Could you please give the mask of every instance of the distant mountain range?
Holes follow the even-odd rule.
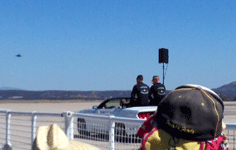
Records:
[[[218,94],[222,96],[223,97],[235,98],[236,96],[236,81],[232,82],[228,84],[226,84],[218,88],[211,89],[214,91]]]
[[[0,90],[22,90],[22,89],[10,87],[3,86],[5,87],[0,87]]]
[[[131,91],[64,91],[54,90],[40,91],[36,91],[18,90],[0,90],[0,100],[3,99],[21,99],[26,100],[49,99],[53,100],[64,99],[85,99],[83,100],[90,99],[96,99],[96,100],[109,98],[110,97],[125,97],[130,96]]]
[[[122,91],[122,90],[101,91],[65,91],[55,90],[39,91],[35,91],[21,90],[16,88],[6,87],[1,87],[0,90],[0,100],[7,99],[13,99],[32,100],[43,99],[56,100],[60,99],[64,100],[75,99],[80,99],[84,100],[89,99],[104,99],[112,97],[129,97],[131,93],[131,90]],[[233,82],[222,86],[221,87],[212,89],[214,91],[218,94],[225,100],[236,100],[236,81]],[[168,94],[171,90],[167,90],[166,93]]]

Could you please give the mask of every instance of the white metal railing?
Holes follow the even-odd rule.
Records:
[[[87,132],[97,133],[101,133],[107,135],[109,140],[109,146],[107,147],[103,147],[103,149],[106,148],[111,150],[118,149],[127,149],[138,148],[140,145],[140,143],[132,142],[133,141],[142,141],[138,139],[140,138],[134,136],[139,128],[145,120],[141,119],[124,118],[111,116],[104,116],[88,114],[78,113],[73,113],[74,118],[82,118],[86,121],[86,125],[89,125],[85,128]],[[97,145],[94,143],[94,139],[90,137],[90,138],[87,142],[91,144],[95,144],[96,146],[101,147],[98,143]],[[108,126],[101,129],[101,124],[102,126],[106,125]],[[122,127],[122,123],[123,125],[124,123],[126,128]],[[127,145],[126,142],[129,140],[130,141]],[[115,145],[118,145],[122,148],[120,148]],[[97,139],[98,141],[102,139]],[[96,122],[95,124],[92,122]],[[99,131],[96,130],[100,129]]]
[[[79,140],[96,146],[102,149],[117,150],[134,149],[134,148],[138,149],[140,146],[141,139],[135,136],[134,136],[138,129],[145,120],[126,118],[122,118],[111,116],[104,116],[88,114],[76,113],[68,111],[60,113],[32,112],[25,112],[6,110],[0,110],[0,132],[2,136],[5,136],[5,138],[0,136],[0,142],[3,146],[2,150],[7,150],[12,148],[20,150],[30,150],[36,136],[36,132],[38,127],[42,125],[49,125],[53,123],[57,123],[65,132],[65,133],[70,140]],[[227,123],[227,135],[231,150],[235,148],[236,142],[235,135],[236,127],[236,123]]]

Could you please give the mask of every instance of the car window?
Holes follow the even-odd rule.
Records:
[[[120,105],[121,99],[125,99],[125,103],[123,104],[128,104],[130,102],[130,98],[118,98],[116,99],[106,100],[101,103],[97,108],[100,109],[109,108],[107,109],[111,108],[115,108],[122,107]]]
[[[114,99],[116,100],[107,101],[109,102],[105,103],[107,109],[108,108],[116,108],[120,106],[120,99]]]

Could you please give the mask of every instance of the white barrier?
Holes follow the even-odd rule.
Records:
[[[105,116],[86,114],[70,112],[69,111],[60,113],[31,112],[23,112],[7,110],[0,110],[0,144],[3,145],[2,150],[16,149],[19,150],[30,150],[36,136],[36,132],[38,127],[42,125],[49,125],[53,123],[57,123],[65,132],[68,138],[72,140],[77,140],[91,144],[105,150],[105,149],[114,150],[138,149],[140,146],[141,139],[133,135],[138,129],[145,120],[126,118],[120,118],[112,116]],[[230,145],[231,150],[235,148],[235,137],[236,123],[232,123],[230,124],[226,124],[228,133],[227,134]],[[89,120],[93,120],[90,123]],[[83,122],[83,120],[86,121],[88,122]]]
[[[101,147],[104,149],[108,149],[112,150],[117,149],[115,150],[122,149],[130,149],[134,148],[139,149],[141,140],[138,137],[134,136],[139,128],[145,120],[128,118],[124,118],[111,116],[104,116],[87,114],[79,113],[74,113],[73,116],[77,118],[82,118],[87,121],[86,123],[86,127],[83,126],[83,129],[79,129],[83,131],[84,131],[85,135],[81,135],[82,138],[87,139],[86,143],[92,144],[96,146]],[[96,137],[97,138],[88,137],[91,132],[96,134],[101,134],[104,136]],[[109,146],[104,145],[104,141],[105,141],[106,137],[108,138],[109,142]],[[94,143],[94,141],[98,141],[103,142],[102,146],[101,143]],[[123,126],[122,127],[123,123],[129,124],[129,126]],[[93,120],[91,121],[89,123],[89,120]]]

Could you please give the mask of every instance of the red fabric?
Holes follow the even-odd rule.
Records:
[[[150,136],[154,133],[153,132],[158,130],[159,129],[155,128],[153,130],[145,134],[144,133],[144,138],[143,138],[141,150],[147,150],[145,148],[145,144]]]
[[[222,133],[221,136],[219,136],[213,140],[205,141],[201,142],[201,145],[199,150],[230,150],[229,147],[226,136],[224,136],[226,135]],[[205,149],[204,147],[205,145]]]
[[[155,121],[156,117],[155,115],[153,116],[150,117],[152,118],[148,118],[142,125],[139,129],[136,135],[141,138],[143,138],[144,134],[150,132],[155,126],[154,125],[156,124],[153,124],[157,121]]]
[[[200,149],[198,150],[203,150],[205,145],[205,142],[203,141],[201,142],[200,143]]]

